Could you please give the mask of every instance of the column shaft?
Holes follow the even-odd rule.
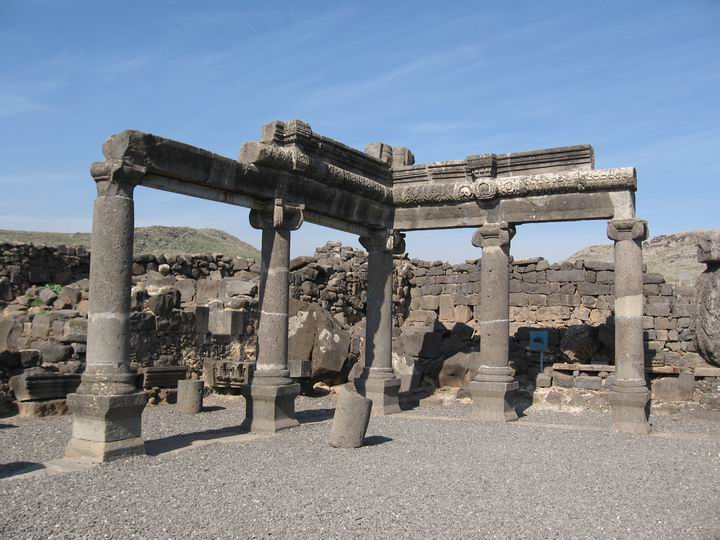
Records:
[[[366,318],[365,368],[368,372],[368,378],[393,378],[392,359],[392,298],[393,256],[391,251],[379,250],[368,253],[368,284]]]
[[[517,420],[517,415],[511,402],[512,396],[519,384],[514,381],[511,367],[509,365],[509,257],[510,241],[515,234],[514,226],[503,223],[486,224],[479,228],[473,237],[473,244],[483,249],[481,264],[481,299],[479,323],[480,329],[480,345],[479,364],[475,378],[467,387],[472,396],[477,417],[484,421],[504,422]]]
[[[479,322],[481,343],[480,360],[481,366],[503,368],[508,367],[509,357],[509,255],[507,248],[499,246],[488,246],[483,248],[481,268],[481,306]]]
[[[615,311],[614,315],[615,331],[615,360],[616,368],[615,381],[609,396],[613,418],[613,427],[617,430],[636,433],[647,433],[651,430],[648,422],[649,412],[649,394],[646,383],[644,368],[643,329],[642,323],[643,307],[642,241],[647,237],[647,222],[634,218],[632,219],[613,220],[608,223],[608,237],[614,241],[615,275]]]
[[[262,229],[262,251],[260,297],[260,317],[258,333],[257,364],[255,374],[257,384],[288,384],[292,382],[289,378],[288,361],[289,256],[290,252],[290,230]]]
[[[368,251],[368,284],[366,316],[365,365],[361,376],[354,381],[357,391],[373,402],[372,415],[384,415],[400,412],[399,392],[401,380],[395,375],[392,365],[392,332],[393,328],[392,307],[393,253],[401,253],[405,250],[404,235],[393,231],[380,231],[372,235],[360,237],[360,242]]]
[[[289,256],[291,231],[298,229],[303,222],[303,207],[287,205],[281,198],[263,207],[251,210],[250,222],[253,227],[262,230],[262,248],[260,298],[260,319],[259,324],[256,368],[251,384],[244,387],[242,391],[246,399],[246,418],[243,427],[254,432],[272,433],[299,425],[295,414],[294,401],[300,391],[300,385],[289,378],[288,361]]]
[[[87,365],[77,392],[68,396],[68,406],[73,415],[72,436],[64,452],[67,458],[102,462],[126,456],[144,453],[144,445],[141,435],[141,415],[146,402],[146,394],[136,389],[133,376],[129,369],[129,352],[131,272],[133,254],[134,212],[132,195],[135,184],[142,179],[142,174],[121,168],[109,169],[106,162],[92,168],[99,192],[94,205],[90,270],[90,308],[88,316],[88,336]]]
[[[133,199],[123,194],[97,196],[94,205],[91,248],[87,354],[87,365],[79,393],[118,394],[135,392],[134,384],[129,384],[129,322],[133,248],[134,208]]]

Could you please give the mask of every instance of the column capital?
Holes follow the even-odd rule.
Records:
[[[292,231],[299,229],[304,221],[304,205],[290,205],[285,203],[283,199],[277,199],[261,208],[257,208],[251,209],[249,218],[250,223],[253,228],[266,230],[271,229],[277,230]]]
[[[99,196],[125,196],[131,198],[135,186],[141,183],[146,173],[146,168],[144,167],[129,164],[121,160],[113,159],[95,162],[91,164],[90,173],[96,183],[97,192]]]
[[[506,222],[500,222],[498,223],[487,223],[478,228],[472,238],[472,244],[476,247],[486,248],[492,246],[505,247],[509,246],[511,240],[515,235],[515,225],[510,225]]]
[[[649,230],[646,221],[638,218],[633,218],[629,219],[624,219],[608,221],[607,233],[608,238],[616,242],[624,240],[642,241],[647,239]]]
[[[405,250],[405,234],[398,231],[390,230],[385,231],[379,231],[373,234],[359,237],[359,241],[364,248],[369,252],[390,252],[394,254],[402,254]]]

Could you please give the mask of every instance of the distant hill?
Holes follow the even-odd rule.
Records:
[[[213,229],[197,229],[186,227],[151,226],[135,228],[134,254],[175,254],[220,253],[227,256],[237,256],[259,260],[261,255],[255,247],[221,230]],[[90,233],[64,233],[0,230],[0,242],[5,241],[39,244],[54,246],[62,244],[69,246],[90,246]]]
[[[666,235],[662,235],[654,237],[643,243],[643,259],[650,272],[662,274],[668,282],[691,282],[705,269],[705,265],[697,261],[697,236],[705,231],[692,231]],[[577,259],[613,262],[613,249],[612,244],[607,245],[595,245],[587,247],[570,256],[567,260],[571,261]]]

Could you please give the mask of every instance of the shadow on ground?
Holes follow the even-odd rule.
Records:
[[[296,412],[296,418],[301,424],[319,422],[325,421],[334,417],[335,409],[325,408],[321,409],[317,409],[305,410]]]
[[[14,476],[46,468],[43,464],[32,462],[18,461],[0,465],[0,479],[8,478]]]
[[[147,455],[155,456],[189,446],[198,441],[208,441],[245,434],[247,434],[247,430],[242,429],[239,425],[230,427],[203,431],[193,433],[176,435],[159,439],[147,440],[145,443],[145,451]]]
[[[393,439],[388,437],[382,436],[378,436],[374,436],[366,437],[363,441],[363,446],[377,446],[391,441],[392,443]]]

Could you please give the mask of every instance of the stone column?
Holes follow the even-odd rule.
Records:
[[[392,307],[393,253],[401,253],[405,250],[404,235],[393,231],[383,231],[373,235],[360,237],[360,242],[368,252],[367,304],[366,313],[365,366],[362,375],[355,380],[357,391],[373,402],[372,411],[373,415],[385,415],[400,412],[399,397],[400,379],[395,376],[392,364],[392,332],[393,328]]]
[[[517,415],[511,403],[511,395],[519,386],[513,377],[513,372],[509,364],[509,255],[510,241],[516,232],[514,226],[503,222],[484,225],[477,230],[472,239],[474,247],[482,247],[481,274],[480,334],[480,348],[478,372],[468,387],[472,395],[477,416],[484,421],[508,422],[517,420]]]
[[[295,412],[294,403],[301,386],[289,378],[288,357],[289,262],[290,256],[290,233],[303,224],[303,206],[288,206],[281,198],[265,208],[250,210],[250,222],[253,227],[262,230],[262,250],[260,294],[260,318],[258,332],[257,361],[252,383],[243,390],[247,403],[245,427],[254,432],[272,433],[299,425]]]
[[[613,426],[616,430],[637,433],[649,433],[649,394],[645,377],[643,338],[643,281],[642,242],[648,235],[647,223],[640,219],[619,219],[608,222],[607,236],[615,242],[614,249],[615,276],[614,283],[615,305],[614,312],[615,342],[615,382],[609,395],[613,420]]]
[[[67,458],[103,462],[125,456],[144,453],[144,444],[141,435],[141,415],[146,402],[145,393],[136,389],[134,376],[129,369],[129,325],[134,227],[133,189],[142,178],[144,172],[131,169],[123,165],[107,161],[94,164],[91,171],[97,185],[97,196],[94,205],[91,246],[90,279],[87,350],[87,365],[76,393],[68,395],[68,405],[73,417],[72,436],[64,452]]]

